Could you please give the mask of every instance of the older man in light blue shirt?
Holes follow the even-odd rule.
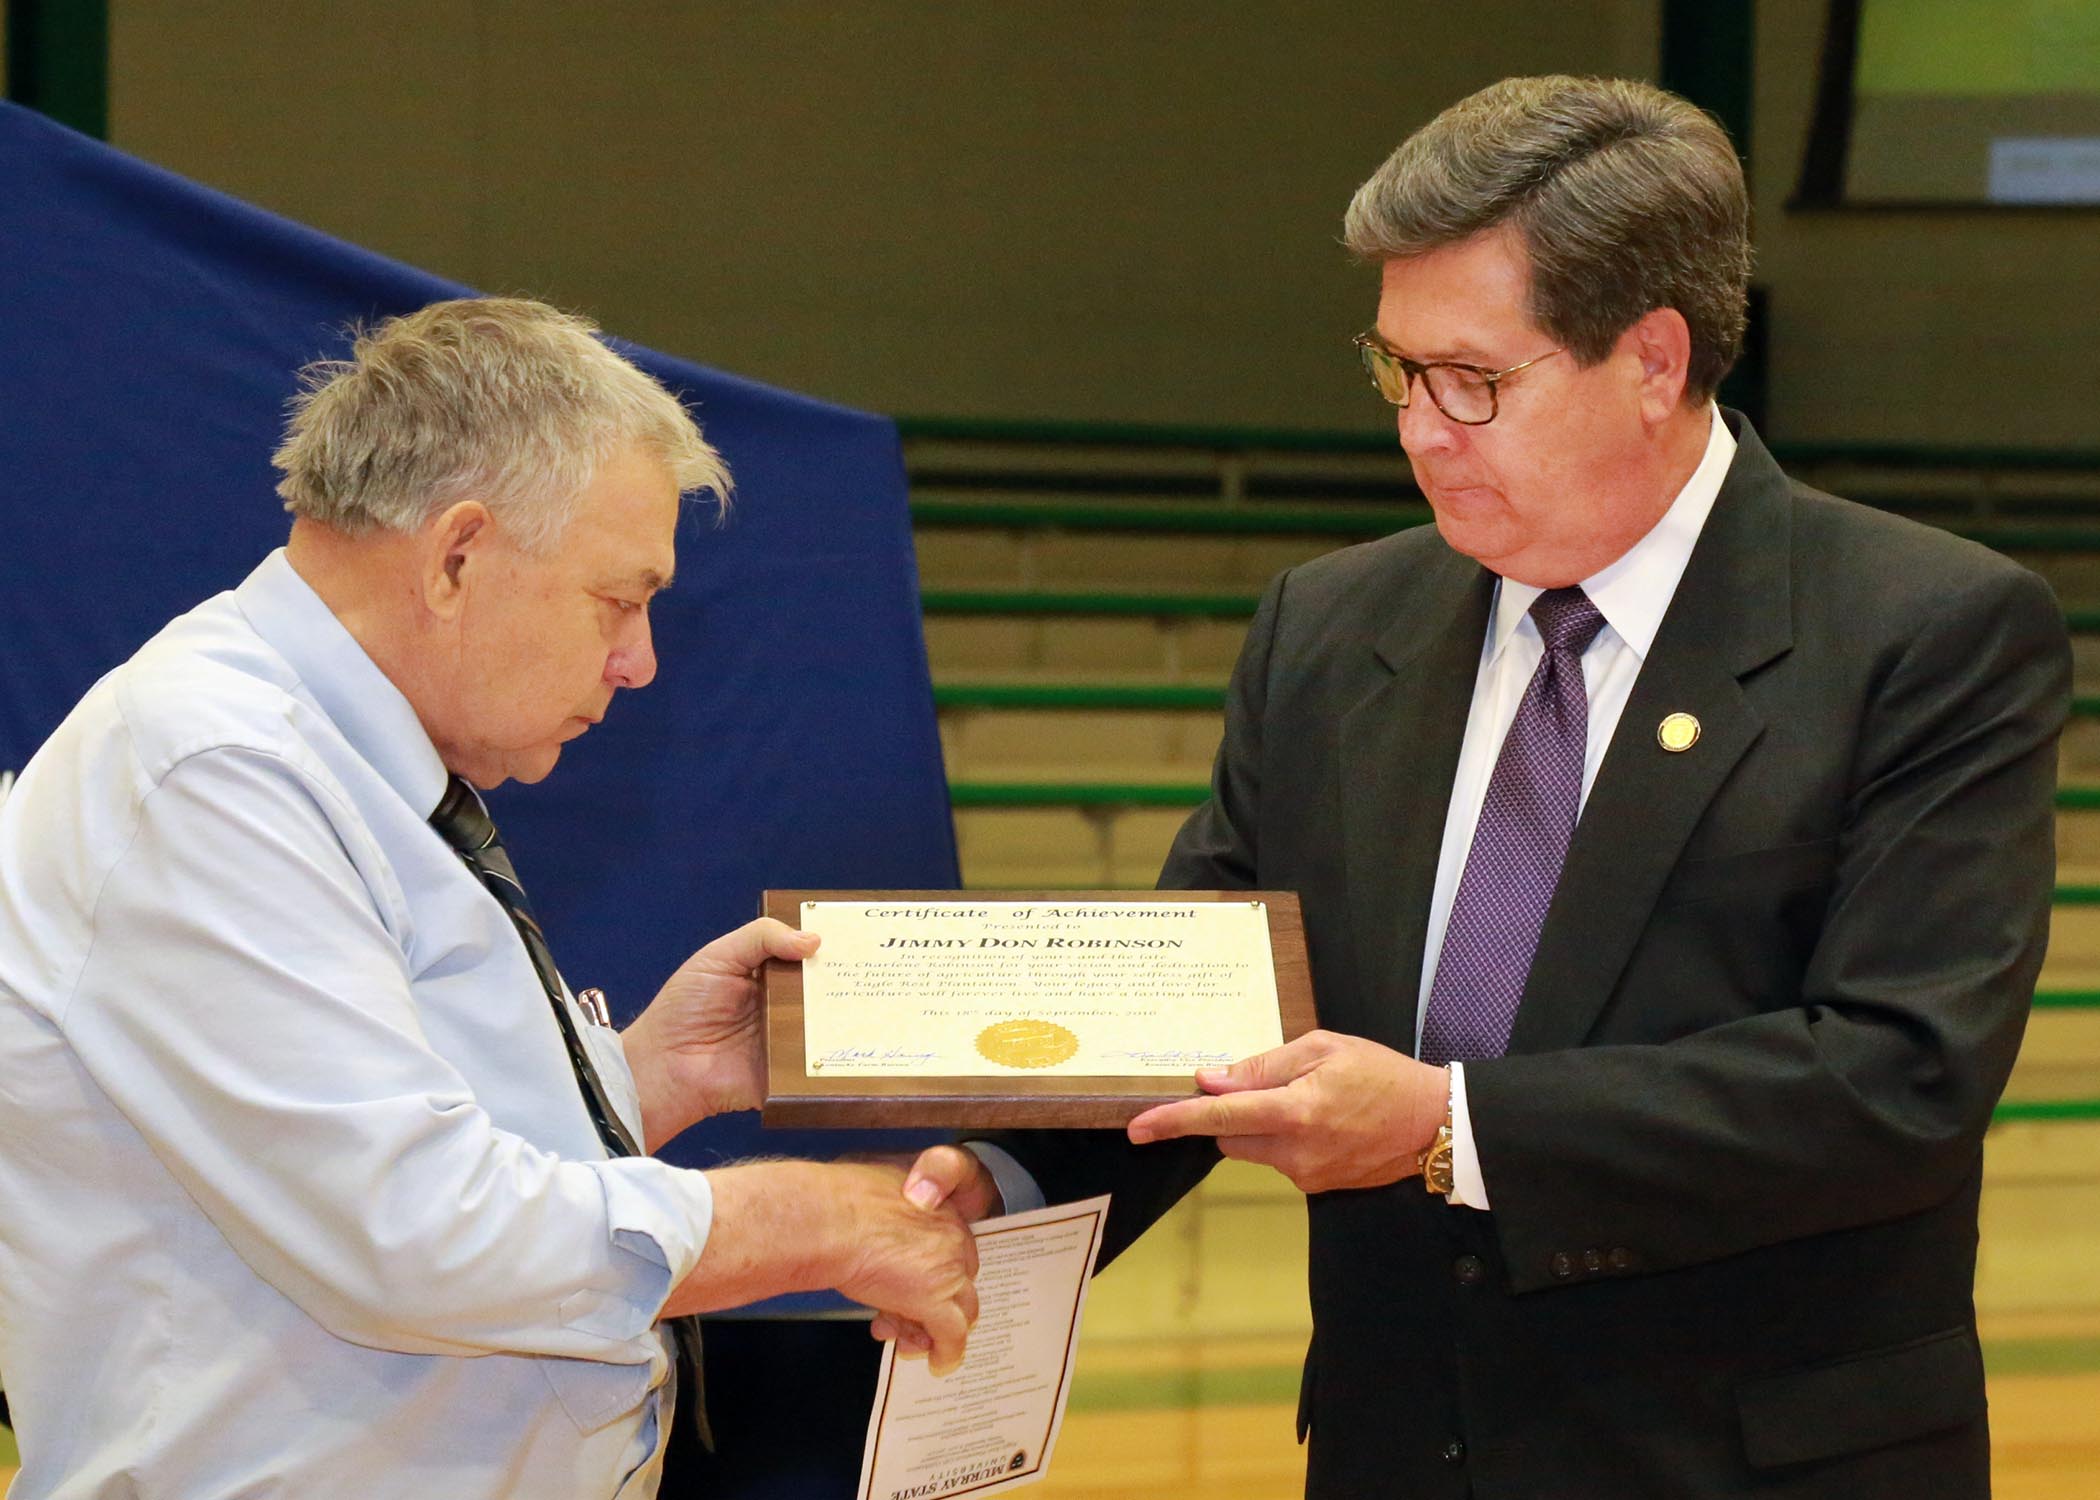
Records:
[[[623,1036],[536,968],[513,915],[428,821],[451,785],[539,779],[620,690],[654,675],[647,602],[670,578],[681,493],[726,487],[727,475],[674,399],[595,340],[589,325],[532,303],[464,301],[390,323],[314,384],[278,457],[294,533],[244,583],[176,620],[89,694],[26,769],[0,813],[0,1347],[24,1454],[17,1500],[110,1495],[573,1497],[655,1494],[672,1420],[674,1352],[660,1320],[800,1288],[836,1287],[930,1333],[937,1360],[953,1361],[975,1310],[970,1239],[954,1214],[905,1202],[900,1168],[770,1161],[702,1173],[609,1151],[582,1084],[590,1081],[646,1150],[707,1114],[757,1102],[753,970],[815,946],[778,923],[754,923],[698,951]]]

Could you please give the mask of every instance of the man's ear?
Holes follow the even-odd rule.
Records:
[[[458,502],[424,524],[420,549],[420,577],[424,608],[445,622],[457,619],[496,536],[490,513],[483,501],[467,500]]]
[[[1629,350],[1637,359],[1640,373],[1639,402],[1644,419],[1654,425],[1666,420],[1682,406],[1688,378],[1690,351],[1690,332],[1684,316],[1674,308],[1659,307],[1643,315],[1621,337],[1621,347]]]

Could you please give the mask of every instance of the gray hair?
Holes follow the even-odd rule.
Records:
[[[606,346],[590,320],[525,299],[481,298],[439,302],[357,334],[350,359],[307,365],[274,464],[285,476],[276,488],[288,511],[355,536],[377,529],[412,530],[448,506],[466,498],[482,500],[527,550],[544,551],[559,537],[602,465],[635,446],[662,460],[682,494],[706,489],[725,505],[731,484],[727,467],[678,400],[657,381]]]
[[[1421,255],[1507,223],[1519,231],[1531,262],[1530,317],[1587,366],[1603,361],[1625,330],[1654,308],[1673,307],[1689,325],[1691,349],[1686,400],[1710,397],[1742,349],[1751,261],[1748,202],[1741,165],[1722,127],[1689,102],[1643,82],[1555,75],[1504,80],[1454,104],[1404,141],[1353,197],[1345,217],[1344,244],[1359,259],[1380,261]]]

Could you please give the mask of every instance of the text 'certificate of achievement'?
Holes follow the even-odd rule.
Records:
[[[805,901],[799,926],[822,935],[822,947],[802,968],[805,1064],[808,1077],[1189,1077],[1198,1066],[1224,1065],[1283,1044],[1267,914],[1262,901],[1022,902],[960,899],[942,901]]]
[[[1100,1245],[1109,1199],[1103,1196],[976,1224],[980,1313],[960,1366],[945,1377],[934,1377],[924,1359],[898,1360],[894,1342],[885,1348],[864,1454],[858,1500],[930,1500],[987,1495],[1039,1479],[1046,1471],[1064,1415],[1086,1293]]]

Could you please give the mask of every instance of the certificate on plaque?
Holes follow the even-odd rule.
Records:
[[[1272,1049],[1313,1027],[1312,999],[1297,897],[1289,892],[902,892],[768,891],[765,913],[824,938],[818,953],[804,964],[768,963],[764,979],[768,1089],[763,1118],[772,1126],[1119,1126],[1155,1103],[1196,1093],[1193,1072]]]

